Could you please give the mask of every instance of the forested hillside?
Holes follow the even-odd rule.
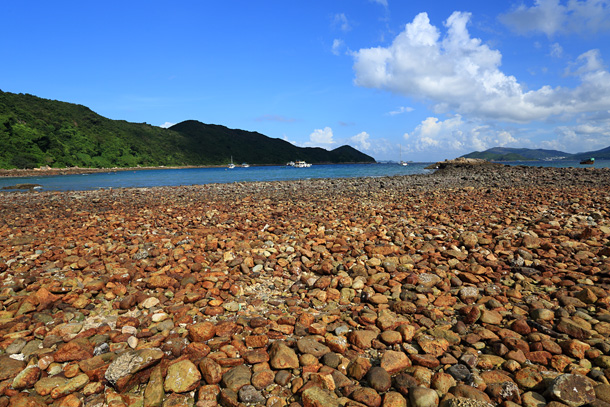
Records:
[[[31,168],[47,165],[54,167],[82,167],[103,168],[149,166],[220,165],[228,163],[232,155],[235,162],[248,162],[252,164],[282,164],[288,161],[302,159],[313,163],[328,162],[374,162],[373,158],[347,146],[329,152],[320,148],[300,148],[279,139],[273,139],[258,133],[229,129],[223,126],[205,124],[194,121],[187,121],[166,129],[147,124],[113,120],[100,116],[85,106],[45,99],[26,94],[16,94],[0,91],[0,168]]]
[[[182,135],[186,144],[192,147],[188,152],[189,160],[195,160],[199,157],[206,156],[216,163],[228,163],[232,156],[235,163],[247,162],[251,164],[284,164],[289,161],[302,160],[313,163],[370,162],[374,162],[373,158],[361,153],[349,146],[343,146],[331,151],[320,148],[302,148],[280,139],[273,139],[256,132],[230,129],[223,126],[206,124],[192,120],[173,125],[170,129]]]

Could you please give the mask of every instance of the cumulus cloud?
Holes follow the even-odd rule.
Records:
[[[400,114],[412,112],[414,109],[411,107],[407,107],[401,106],[396,110],[388,112],[387,114],[391,116],[399,115]]]
[[[522,4],[510,12],[500,16],[501,21],[519,34],[525,34],[535,32],[542,32],[549,37],[558,34],[610,31],[610,0],[535,0],[533,6],[529,7]]]
[[[386,90],[407,96],[431,101],[436,114],[452,112],[482,120],[499,120],[524,123],[536,120],[545,120],[553,116],[586,113],[601,109],[610,109],[610,74],[597,63],[600,59],[599,54],[584,54],[574,63],[577,68],[572,70],[581,82],[576,88],[569,88],[544,86],[540,89],[527,91],[514,76],[503,73],[500,69],[502,55],[477,38],[471,38],[467,28],[471,13],[454,12],[445,22],[446,33],[443,37],[438,28],[431,25],[427,13],[418,14],[394,40],[390,46],[362,49],[353,53],[354,58],[355,84],[359,86]]]
[[[316,129],[311,133],[309,137],[309,141],[304,144],[307,146],[318,146],[327,147],[335,144],[331,127],[326,127],[323,129]]]
[[[598,150],[607,147],[610,143],[610,112],[606,112],[606,117],[598,120],[587,121],[587,123],[582,123],[570,126],[560,126],[554,129],[556,137],[552,140],[541,142],[542,148],[550,148],[572,153]]]
[[[587,75],[592,73],[603,72],[604,66],[599,50],[591,50],[582,54],[577,58],[575,62],[571,63],[566,72],[568,74],[579,76]]]
[[[351,141],[357,145],[361,150],[368,150],[371,148],[371,144],[369,140],[370,136],[367,132],[362,132],[350,138],[350,142]]]
[[[165,122],[165,123],[159,126],[159,127],[164,128],[168,128],[174,125],[175,125],[175,123],[167,122]]]
[[[607,147],[610,143],[610,111],[601,113],[595,117],[589,116],[581,122],[571,125],[561,125],[549,131],[544,129],[547,139],[535,142],[531,141],[531,136],[542,131],[536,127],[526,126],[510,127],[494,123],[474,120],[465,120],[462,116],[458,115],[442,120],[436,117],[428,117],[415,127],[412,132],[403,134],[403,153],[419,155],[428,157],[432,160],[450,158],[476,151],[483,151],[493,147],[537,148],[552,149],[572,153],[597,150]]]
[[[508,129],[499,129],[483,122],[473,121],[465,121],[462,116],[456,115],[445,120],[441,120],[436,117],[429,117],[424,120],[410,133],[406,133],[403,137],[407,144],[407,151],[411,153],[424,153],[428,156],[451,157],[476,150],[480,151],[499,146],[523,146],[523,140],[519,140]]]

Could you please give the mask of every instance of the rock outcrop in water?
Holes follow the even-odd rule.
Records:
[[[239,406],[243,405],[302,406],[604,406],[610,403],[610,212],[610,171],[477,165],[465,168],[448,167],[426,176],[271,182],[73,192],[0,192],[0,406]]]

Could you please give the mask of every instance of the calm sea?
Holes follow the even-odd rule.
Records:
[[[314,165],[308,168],[296,168],[285,166],[270,166],[227,169],[229,168],[200,168],[123,171],[77,175],[68,175],[10,178],[0,178],[0,188],[24,183],[39,184],[42,190],[54,190],[58,191],[75,190],[91,190],[109,188],[197,185],[202,184],[265,181],[272,181],[331,178],[375,177],[401,175],[423,174],[431,172],[424,168],[431,163],[411,163],[407,166],[401,166],[397,164],[356,164],[334,165]],[[568,161],[566,162],[512,162],[506,164],[515,165],[541,166],[552,167],[591,167]],[[595,163],[594,167],[610,168],[610,161],[601,161]]]

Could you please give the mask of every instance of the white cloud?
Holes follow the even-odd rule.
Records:
[[[404,134],[403,139],[408,142],[406,151],[412,153],[421,153],[427,156],[448,158],[471,152],[475,150],[481,151],[498,146],[522,146],[524,140],[518,140],[508,129],[498,129],[484,122],[466,121],[459,114],[442,121],[435,117],[429,117],[424,120],[410,133]]]
[[[371,144],[369,141],[370,136],[367,132],[362,132],[350,138],[350,140],[356,144],[360,149],[364,150],[368,150],[371,148]]]
[[[559,33],[569,33],[598,32],[610,30],[610,2],[606,0],[535,0],[533,6],[529,7],[522,4],[512,11],[500,16],[500,20],[518,33],[525,34],[532,32],[541,32],[550,37]]]
[[[396,110],[388,112],[387,114],[391,116],[399,115],[400,114],[412,112],[414,109],[411,107],[407,107],[401,106]]]
[[[323,129],[316,129],[311,133],[309,137],[309,141],[304,144],[307,146],[322,146],[327,147],[336,143],[333,138],[333,133],[331,127],[326,127]]]
[[[286,134],[282,134],[282,138],[281,139],[292,144],[296,146],[300,145],[299,144],[298,142],[294,140],[290,140]]]
[[[475,151],[483,151],[493,147],[536,148],[553,149],[573,153],[598,150],[610,146],[610,111],[595,118],[588,117],[580,123],[572,125],[562,125],[550,130],[544,130],[531,127],[511,128],[484,121],[467,121],[462,116],[458,115],[442,120],[436,117],[429,117],[422,121],[412,132],[403,134],[403,153],[415,158],[424,156],[432,160],[452,158]],[[537,139],[547,136],[546,140],[532,141],[532,135],[538,135]]]
[[[569,68],[573,68],[573,73],[567,68],[566,74],[572,74],[578,76],[586,75],[592,73],[603,71],[604,65],[600,55],[599,50],[591,50],[584,53],[577,58],[575,62],[571,63]]]
[[[341,51],[344,47],[344,41],[340,39],[334,39],[332,47],[332,53],[335,55],[340,55]]]
[[[550,47],[550,55],[553,57],[560,58],[563,54],[563,50],[562,46],[558,43],[552,43]]]
[[[541,144],[546,148],[553,148],[570,153],[574,153],[598,150],[607,147],[610,143],[610,111],[608,114],[609,118],[570,126],[560,126],[555,129],[556,138],[551,141],[545,141]]]
[[[175,125],[175,123],[167,122],[165,122],[165,123],[159,126],[159,127],[164,128],[168,128],[174,125]]]
[[[385,7],[386,8],[388,8],[388,1],[386,0],[371,0],[371,1],[379,4]]]
[[[341,29],[341,31],[348,32],[351,28],[351,27],[345,14],[343,13],[339,13],[334,16],[333,24]]]
[[[582,83],[574,88],[568,88],[544,86],[537,90],[526,91],[514,76],[507,75],[500,70],[502,54],[490,48],[479,39],[471,37],[466,27],[470,18],[470,13],[454,12],[445,23],[447,33],[443,37],[437,27],[431,25],[427,13],[418,14],[394,40],[391,46],[362,49],[354,53],[355,85],[386,90],[407,96],[432,101],[435,113],[453,112],[482,120],[499,120],[525,123],[535,120],[545,120],[553,116],[587,113],[601,109],[610,109],[610,74],[601,68],[599,54],[584,53],[576,62],[579,68],[574,71]]]

